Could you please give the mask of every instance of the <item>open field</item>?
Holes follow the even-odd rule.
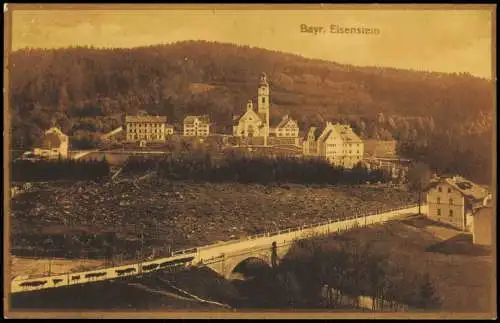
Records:
[[[177,249],[203,245],[271,230],[288,228],[351,215],[355,213],[371,213],[378,209],[400,206],[415,202],[415,196],[403,190],[378,187],[309,187],[298,185],[266,186],[258,185],[173,182],[158,182],[151,179],[140,181],[124,181],[116,183],[76,182],[58,182],[34,183],[31,191],[17,195],[12,202],[12,244],[19,256],[55,256],[63,258],[81,258],[84,253],[90,258],[111,257],[120,254],[122,259],[135,259],[139,246],[141,227],[144,226],[144,256],[159,256],[161,252],[168,252],[168,248]],[[43,252],[52,248],[51,254]]]
[[[447,312],[476,312],[487,313],[493,311],[492,289],[497,285],[493,278],[494,264],[491,249],[472,245],[471,236],[456,230],[440,226],[438,223],[422,218],[417,217],[413,219],[394,222],[389,224],[381,224],[366,228],[355,229],[337,236],[327,237],[321,241],[326,246],[334,244],[337,239],[346,239],[355,241],[359,243],[367,242],[372,246],[374,252],[388,256],[390,261],[413,272],[428,273],[442,303],[440,311]]]

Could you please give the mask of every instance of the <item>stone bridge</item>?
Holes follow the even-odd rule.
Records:
[[[252,259],[261,261],[273,268],[286,255],[295,241],[310,238],[316,236],[323,236],[348,230],[352,228],[393,221],[418,213],[418,205],[413,205],[396,209],[383,211],[370,215],[356,215],[346,219],[329,220],[319,223],[246,237],[239,240],[233,240],[189,249],[174,251],[169,257],[157,259],[145,262],[91,270],[85,272],[67,273],[44,277],[16,277],[11,282],[11,293],[28,292],[43,289],[60,287],[78,284],[83,284],[106,280],[112,280],[130,276],[140,276],[144,274],[168,268],[186,267],[193,266],[208,267],[227,279],[231,279],[238,265]],[[427,214],[427,205],[422,205],[421,212]]]
[[[294,242],[300,240],[317,236],[323,236],[338,232],[346,231],[352,228],[366,226],[377,223],[381,223],[400,219],[418,213],[418,206],[411,206],[382,213],[365,216],[354,216],[348,219],[337,221],[327,221],[318,224],[291,229],[282,230],[274,232],[248,237],[244,240],[224,242],[218,244],[197,248],[197,254],[193,260],[193,264],[199,266],[207,266],[219,274],[227,279],[231,278],[236,267],[243,262],[249,259],[256,258],[272,267],[276,266],[283,257],[287,254]],[[422,213],[426,213],[427,208],[426,205],[422,205]]]
[[[279,264],[279,260],[283,258],[288,252],[292,245],[292,242],[284,242],[280,243],[274,239],[267,239],[264,241],[260,241],[252,246],[247,246],[240,249],[230,250],[217,256],[213,256],[204,260],[196,265],[207,266],[228,280],[234,275],[236,267],[246,261],[254,259],[264,263],[272,268]]]

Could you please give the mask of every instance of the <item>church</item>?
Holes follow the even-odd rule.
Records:
[[[258,90],[257,105],[257,110],[254,109],[254,104],[252,100],[247,101],[245,113],[241,116],[234,118],[233,131],[233,137],[262,139],[260,143],[266,146],[270,144],[270,133],[272,135],[271,142],[276,142],[276,136],[293,139],[298,137],[298,133],[299,131],[297,122],[287,115],[284,117],[276,128],[270,128],[270,104],[269,93],[270,95],[269,85],[266,74],[262,73],[260,78],[260,82]],[[252,140],[254,143],[259,141]]]

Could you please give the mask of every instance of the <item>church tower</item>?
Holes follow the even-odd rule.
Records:
[[[264,122],[265,126],[265,134],[266,140],[269,133],[269,110],[270,106],[269,97],[269,86],[266,75],[265,73],[262,73],[260,79],[260,84],[258,90],[258,112]]]

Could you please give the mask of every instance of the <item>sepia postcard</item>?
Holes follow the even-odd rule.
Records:
[[[4,11],[4,318],[99,318],[376,319],[431,319],[496,318],[496,5],[470,5],[195,4],[6,4]]]

